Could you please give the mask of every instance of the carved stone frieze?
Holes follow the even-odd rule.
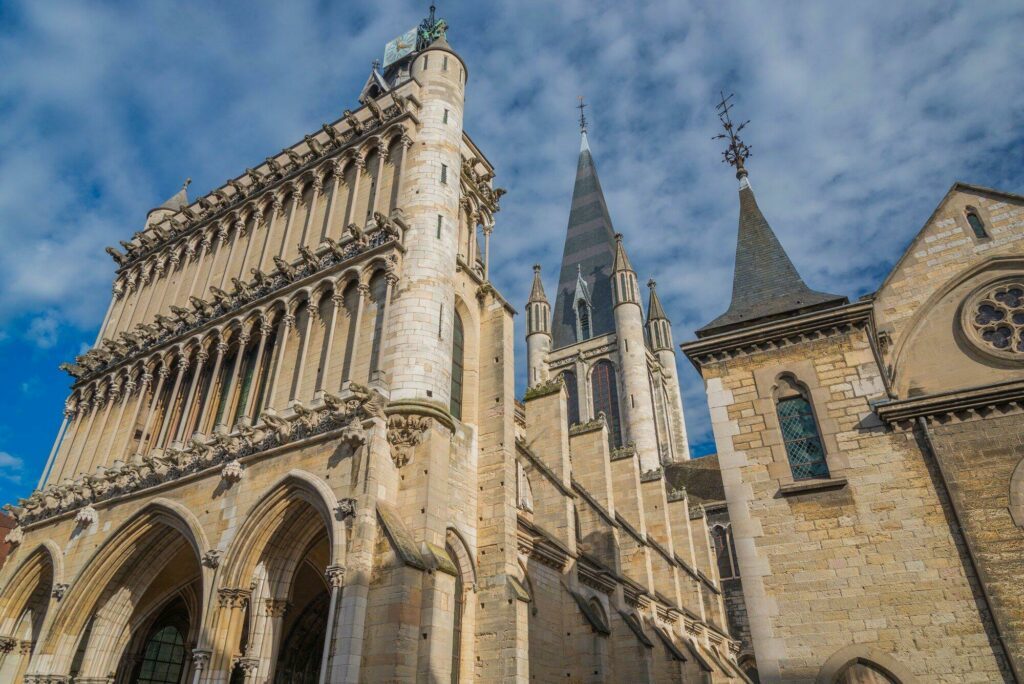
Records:
[[[218,604],[220,608],[237,609],[244,609],[248,604],[251,593],[250,589],[234,588],[222,588],[218,590]]]
[[[88,516],[93,504],[220,465],[222,476],[242,466],[238,460],[296,440],[338,430],[341,442],[362,446],[368,438],[362,421],[373,419],[385,420],[385,398],[375,390],[353,382],[344,396],[326,394],[322,405],[310,409],[299,403],[293,405],[291,414],[282,415],[269,408],[263,412],[256,426],[236,425],[231,432],[223,428],[210,437],[195,433],[188,445],[180,449],[155,450],[132,464],[115,459],[111,467],[35,491],[30,496],[4,508],[20,524],[7,535],[20,542],[23,536],[22,525],[71,511],[78,511],[77,515]],[[417,417],[410,422],[400,415],[389,418],[389,443],[392,439],[391,421],[395,421],[393,449],[412,448],[430,421]]]

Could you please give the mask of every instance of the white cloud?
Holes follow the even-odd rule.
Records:
[[[15,484],[20,484],[23,467],[23,460],[6,452],[0,451],[0,479],[6,480]]]
[[[493,240],[492,275],[505,296],[520,308],[528,293],[531,263],[542,261],[549,295],[554,291],[576,160],[575,97],[583,93],[591,104],[591,141],[614,220],[642,277],[655,276],[679,341],[726,308],[730,294],[736,220],[735,179],[720,162],[713,105],[720,89],[737,92],[737,116],[750,119],[751,178],[762,207],[806,280],[814,287],[854,296],[873,289],[954,179],[1019,190],[1024,180],[1024,70],[1019,69],[1019,40],[1024,24],[1018,2],[800,4],[588,1],[481,3],[445,2],[450,41],[470,66],[465,126],[498,169],[497,183],[508,189]],[[113,266],[101,249],[141,228],[146,211],[173,193],[187,175],[198,191],[209,189],[351,107],[366,72],[387,39],[419,21],[422,6],[397,0],[369,3],[199,3],[106,5],[57,0],[19,5],[0,33],[0,101],[7,103],[0,133],[0,269],[0,324],[30,312],[44,329],[50,319],[82,328],[97,326],[107,305]],[[693,441],[706,441],[710,433],[698,376],[681,367]],[[519,372],[525,363],[521,321],[516,321]]]
[[[56,315],[52,312],[44,312],[43,314],[32,319],[29,324],[25,334],[26,338],[38,347],[42,349],[48,349],[54,347],[58,340],[58,331],[59,323]]]

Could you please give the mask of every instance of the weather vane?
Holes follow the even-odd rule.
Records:
[[[584,110],[589,105],[585,104],[583,96],[578,96],[579,104],[576,108],[580,110],[579,121],[580,129],[583,134],[587,131],[587,123]]]
[[[733,106],[730,102],[735,95],[733,93],[726,97],[720,90],[721,100],[716,106],[716,110],[725,132],[713,137],[714,140],[728,140],[727,148],[722,153],[724,162],[736,168],[737,178],[745,177],[747,173],[744,164],[745,160],[751,156],[751,148],[742,141],[739,134],[749,122],[749,120],[735,126],[731,120],[730,111]]]

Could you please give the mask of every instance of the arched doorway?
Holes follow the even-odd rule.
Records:
[[[159,612],[148,628],[141,632],[140,647],[137,652],[127,653],[123,661],[122,671],[131,670],[131,677],[127,681],[140,684],[178,684],[181,680],[188,662],[187,644],[186,640],[190,632],[190,616],[185,603],[180,597],[176,597]]]
[[[56,575],[53,551],[42,544],[31,552],[15,573],[4,592],[3,612],[0,616],[0,636],[4,641],[3,648],[0,652],[0,682],[20,682],[37,647],[49,608]]]

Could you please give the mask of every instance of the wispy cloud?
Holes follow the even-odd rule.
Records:
[[[20,484],[24,465],[23,460],[6,452],[0,451],[0,479],[6,480],[14,484]]]
[[[557,3],[526,0],[515,3],[445,2],[441,8],[452,27],[448,38],[470,66],[465,126],[498,169],[497,183],[509,189],[492,243],[492,276],[507,298],[520,305],[528,295],[531,262],[542,261],[549,294],[554,288],[577,152],[574,99],[583,93],[591,104],[591,142],[614,220],[642,277],[655,276],[679,341],[726,308],[729,297],[737,211],[734,178],[719,161],[713,105],[720,89],[737,92],[737,115],[750,119],[751,178],[763,209],[805,278],[816,288],[856,295],[872,290],[955,178],[1019,191],[1024,183],[1024,72],[1018,63],[1023,21],[1018,2],[793,3],[567,0]],[[424,9],[419,2],[327,3],[307,0],[279,3],[102,4],[57,0],[6,4],[0,11],[0,117],[0,214],[1,324],[28,316],[42,344],[97,326],[106,307],[113,267],[102,248],[141,229],[146,211],[173,193],[186,175],[204,192],[351,107],[359,87],[386,40],[418,22]],[[708,442],[709,428],[699,377],[680,361],[692,440]],[[525,360],[521,324],[516,338],[519,367]],[[40,435],[34,450],[45,454],[51,435]]]
[[[57,316],[51,311],[47,311],[31,320],[25,333],[26,338],[38,347],[42,349],[48,349],[54,347],[58,340],[58,328],[59,322]]]

